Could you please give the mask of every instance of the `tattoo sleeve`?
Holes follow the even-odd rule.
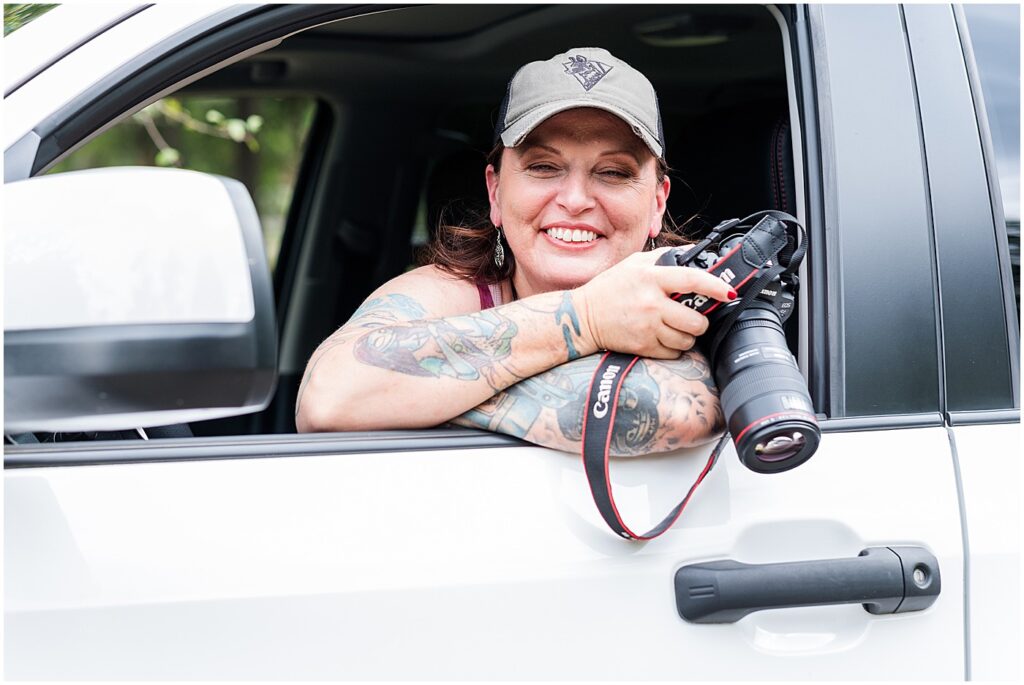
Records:
[[[354,349],[355,357],[363,363],[415,376],[451,377],[463,380],[475,380],[484,376],[492,388],[498,389],[508,384],[503,380],[516,372],[506,364],[511,354],[513,340],[518,330],[516,324],[509,318],[491,309],[476,314],[460,317],[410,322],[404,325],[383,327],[367,332],[358,339]]]
[[[580,356],[578,349],[581,332],[579,320],[569,292],[562,292],[555,298],[526,300],[470,314],[440,319],[409,318],[391,325],[382,325],[379,314],[373,320],[372,329],[359,336],[354,345],[354,356],[362,363],[412,376],[445,377],[473,381],[483,378],[495,392],[521,381],[529,375],[518,370],[516,362],[516,344],[523,334],[517,321],[521,315],[540,314],[559,327],[565,347],[565,359],[572,360]],[[414,308],[406,306],[405,311],[411,314]],[[375,310],[371,307],[366,316],[372,316]]]
[[[347,323],[326,339],[313,354],[307,366],[297,394],[295,413],[298,416],[304,391],[319,361],[332,349],[364,334],[368,331],[378,328],[425,316],[425,310],[414,298],[401,294],[392,294],[366,301],[357,309]]]
[[[544,294],[482,311],[442,318],[432,318],[420,303],[408,295],[392,294],[367,301],[346,324],[321,344],[311,358],[299,390],[296,406],[297,417],[305,389],[322,358],[338,346],[349,345],[354,362],[405,376],[475,382],[481,381],[472,392],[477,393],[468,405],[479,401],[481,389],[496,393],[558,363],[579,359],[583,342],[580,320],[569,291]],[[515,412],[529,410],[520,405],[508,420],[531,422]],[[543,395],[543,385],[532,382],[522,386]],[[451,413],[464,412],[465,402]]]
[[[634,456],[696,445],[709,440],[724,430],[724,420],[708,364],[700,353],[690,352],[675,361],[640,359],[626,379],[620,393],[610,453],[616,456]],[[579,452],[582,438],[582,419],[591,378],[601,355],[591,355],[564,364],[513,385],[455,420],[456,424],[482,428],[515,436],[537,444],[571,452]]]

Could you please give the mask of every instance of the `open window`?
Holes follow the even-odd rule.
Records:
[[[506,6],[414,7],[348,19],[306,31],[287,40],[280,47],[233,67],[242,79],[276,61],[281,71],[319,79],[342,114],[320,185],[325,195],[319,224],[310,225],[290,310],[295,315],[285,322],[279,400],[290,407],[279,414],[288,417],[306,360],[321,341],[342,325],[373,289],[411,266],[443,214],[450,220],[486,210],[485,156],[492,147],[498,104],[515,67],[576,45],[599,45],[648,75],[659,94],[672,181],[668,212],[689,236],[697,236],[721,220],[765,209],[779,209],[804,217],[794,155],[795,96],[787,68],[788,39],[785,20],[778,10],[761,6]],[[786,330],[793,353],[798,352],[798,316],[792,316]]]
[[[324,22],[291,18],[290,33],[278,44],[221,68],[139,111],[60,161],[52,172],[113,164],[159,164],[190,167],[241,179],[249,187],[262,217],[268,257],[275,272],[279,342],[278,386],[272,404],[259,414],[192,426],[199,435],[293,433],[295,397],[307,359],[319,343],[345,321],[371,290],[410,267],[441,213],[485,207],[484,158],[492,146],[494,119],[508,79],[517,66],[573,46],[601,45],[649,76],[659,95],[672,180],[669,212],[687,235],[696,236],[725,217],[741,217],[761,209],[781,209],[806,221],[794,135],[799,126],[785,17],[777,8],[753,5],[442,5],[389,9]],[[786,331],[793,353],[799,352],[798,320],[807,307],[799,307]],[[284,256],[276,258],[286,224]]]

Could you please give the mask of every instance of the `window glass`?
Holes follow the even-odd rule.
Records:
[[[1018,313],[1020,309],[1020,123],[1020,8],[1016,5],[968,5],[964,9],[979,75],[993,143],[1009,239]]]
[[[300,163],[316,102],[310,97],[167,97],[149,106],[91,141],[54,167],[49,173],[113,166],[169,166],[226,176],[241,181],[250,192],[260,217],[270,270],[275,268]]]

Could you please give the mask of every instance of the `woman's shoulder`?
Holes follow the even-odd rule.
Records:
[[[432,317],[443,317],[481,311],[479,292],[475,283],[469,280],[446,273],[434,265],[427,265],[406,272],[390,280],[375,291],[368,299],[392,296],[399,296],[413,300],[423,308]]]

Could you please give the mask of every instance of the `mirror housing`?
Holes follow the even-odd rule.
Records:
[[[267,406],[276,387],[277,347],[273,293],[258,216],[246,188],[239,181],[180,169],[122,167],[63,173],[5,184],[4,433],[119,430],[192,422],[259,411]]]

